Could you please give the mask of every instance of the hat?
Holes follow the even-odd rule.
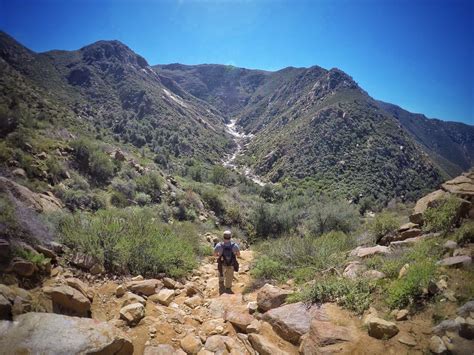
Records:
[[[225,230],[227,231],[224,231],[223,235],[224,239],[230,239],[232,234],[230,230]]]

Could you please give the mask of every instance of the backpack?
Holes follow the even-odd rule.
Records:
[[[235,244],[231,242],[229,245],[222,244],[223,248],[222,257],[223,264],[226,266],[233,266],[234,264],[235,255],[233,251],[234,245]]]

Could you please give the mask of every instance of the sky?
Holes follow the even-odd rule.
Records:
[[[374,98],[396,104],[410,111],[424,114],[431,117],[474,124],[474,0],[235,0],[0,0],[0,29],[8,33],[30,49],[39,52],[55,49],[75,50],[98,40],[120,40],[152,64],[181,63],[187,64],[216,63],[256,69],[277,70],[288,66],[303,67],[318,65],[328,69],[337,67],[349,74]]]

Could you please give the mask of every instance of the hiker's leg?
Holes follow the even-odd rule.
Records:
[[[219,281],[222,282],[224,281],[223,268],[223,266],[221,262],[218,262],[218,267]]]
[[[233,266],[225,266],[223,267],[224,275],[224,286],[227,288],[231,288],[232,286],[233,277],[234,269],[233,271]]]

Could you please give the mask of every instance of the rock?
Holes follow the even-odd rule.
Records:
[[[468,173],[465,173],[457,177],[442,184],[442,188],[446,191],[452,194],[456,195],[461,198],[465,198],[470,199],[474,196],[474,175],[473,171]]]
[[[410,222],[408,222],[399,227],[398,232],[400,233],[414,228],[418,228],[419,226],[420,225]]]
[[[246,333],[247,329],[247,327],[251,324],[254,319],[250,314],[242,312],[232,311],[227,313],[226,318],[225,316],[226,321],[230,322],[236,329],[238,332],[242,332]]]
[[[197,294],[201,294],[201,292],[196,285],[192,282],[187,282],[185,286],[186,295],[189,297],[191,297]]]
[[[387,246],[377,245],[378,246],[370,247],[360,247],[360,246],[355,249],[351,251],[350,256],[356,256],[360,258],[362,258],[379,254],[390,254],[391,250]]]
[[[119,285],[116,289],[115,293],[116,297],[121,297],[125,294],[126,290],[124,286],[123,285]]]
[[[162,279],[163,286],[169,289],[176,289],[177,287],[177,283],[175,280],[166,277]]]
[[[258,334],[252,333],[253,334],[249,334],[248,339],[254,349],[261,355],[271,355],[282,354],[282,353],[277,345],[272,343],[264,337],[263,336]]]
[[[125,295],[124,299],[122,302],[122,307],[124,307],[131,304],[138,303],[142,304],[144,307],[146,304],[146,300],[142,297],[130,292],[127,292]]]
[[[100,263],[97,263],[93,265],[89,271],[89,273],[93,275],[97,275],[105,273],[105,269],[104,268]]]
[[[324,347],[353,340],[350,330],[346,327],[336,325],[331,322],[325,321],[320,321],[315,319],[311,322],[311,326],[309,332],[303,336],[300,348],[300,354],[307,355],[325,353],[319,349]]]
[[[85,254],[83,253],[78,252],[74,253],[70,261],[73,265],[82,269],[89,271],[94,265],[98,263],[98,261],[93,257]]]
[[[134,293],[143,295],[148,296],[150,296],[156,293],[156,289],[157,289],[159,285],[161,285],[160,281],[155,279],[146,279],[148,280],[137,281],[133,281],[129,282],[126,284],[126,288],[130,291]]]
[[[202,347],[202,344],[200,338],[192,334],[187,334],[180,342],[181,348],[188,354],[197,354]]]
[[[184,304],[193,309],[203,304],[203,300],[200,296],[196,295],[197,296],[194,296],[185,300],[184,303]]]
[[[251,314],[255,313],[258,309],[258,303],[254,301],[247,303],[247,308],[250,314]]]
[[[410,265],[408,264],[406,264],[400,269],[398,277],[400,279],[404,277],[408,272]]]
[[[57,255],[51,250],[45,247],[40,245],[36,245],[34,248],[36,251],[42,254],[46,257],[50,259],[54,262],[58,261],[57,260]]]
[[[384,273],[377,270],[366,270],[362,275],[362,277],[373,280],[377,280],[385,278],[386,276]]]
[[[246,333],[259,333],[260,331],[261,326],[261,322],[255,319],[248,325],[246,329]]]
[[[408,230],[407,230],[400,233],[399,234],[395,239],[395,241],[405,240],[411,238],[417,237],[421,235],[422,234],[422,230],[418,228],[413,228]]]
[[[20,276],[25,277],[29,277],[33,275],[37,269],[36,265],[34,263],[17,257],[12,260],[11,269],[13,269],[11,270]]]
[[[445,320],[441,322],[437,325],[438,326],[433,327],[432,332],[433,334],[441,336],[445,334],[447,332],[458,332],[459,328],[459,323],[454,320]]]
[[[447,349],[442,339],[439,336],[433,335],[430,340],[429,347],[430,351],[435,354],[445,354],[447,353]]]
[[[137,276],[131,278],[131,281],[143,281],[144,279],[145,278],[141,275],[137,275]]]
[[[299,344],[301,336],[309,331],[312,319],[327,320],[324,311],[316,306],[313,306],[309,308],[300,302],[282,306],[271,310],[264,314],[263,319],[264,320],[271,324],[276,333],[282,338],[294,344]]]
[[[167,344],[160,344],[156,346],[147,346],[145,347],[143,355],[167,355],[186,354],[186,353],[181,350],[182,349],[177,350],[172,347],[171,345]]]
[[[453,256],[468,256],[472,258],[473,256],[473,249],[472,247],[470,248],[458,248],[453,251]]]
[[[379,339],[387,339],[391,338],[396,335],[400,331],[395,323],[386,321],[380,318],[373,316],[367,316],[365,323],[368,328],[368,334],[373,337]]]
[[[343,272],[343,276],[350,279],[354,279],[360,276],[363,272],[367,270],[367,266],[358,261],[353,261],[348,264],[345,268]]]
[[[46,160],[48,158],[48,154],[47,153],[43,151],[43,152],[40,153],[36,155],[37,158],[42,160]]]
[[[50,296],[53,304],[53,308],[56,313],[72,315],[76,315],[82,317],[89,317],[90,315],[91,303],[87,297],[77,290],[69,286],[65,285],[60,286],[46,287],[42,290],[45,294]]]
[[[125,161],[125,156],[123,152],[119,149],[117,149],[116,151],[115,149],[114,155],[114,159],[121,162]]]
[[[413,223],[420,225],[423,224],[423,214],[427,208],[432,206],[434,202],[443,198],[446,196],[446,192],[442,190],[436,190],[418,200],[414,208],[412,215],[410,215],[409,220]]]
[[[469,317],[465,321],[465,322],[460,323],[459,335],[464,338],[466,339],[473,340],[474,338],[474,319]]]
[[[141,319],[145,316],[145,310],[144,306],[140,303],[134,303],[128,305],[124,307],[120,310],[120,318],[126,321],[128,325],[133,326],[139,323]]]
[[[472,258],[469,256],[452,256],[454,257],[449,257],[437,262],[437,265],[445,267],[465,267],[469,266],[472,262]]]
[[[442,290],[446,290],[448,287],[447,281],[443,279],[440,279],[436,284],[438,288],[438,289]]]
[[[261,311],[265,312],[271,309],[278,307],[284,303],[286,299],[292,292],[287,290],[284,290],[278,287],[269,284],[265,284],[257,293],[257,301],[258,307]]]
[[[457,314],[462,317],[467,317],[471,314],[469,313],[474,313],[474,300],[472,301],[466,302],[463,306],[459,307],[457,311]]]
[[[16,296],[13,303],[12,310],[11,308],[13,318],[14,318],[19,315],[32,311],[32,307],[30,301],[26,300],[19,296]]]
[[[133,346],[130,340],[118,329],[105,322],[84,318],[71,317],[55,314],[30,312],[17,317],[14,322],[0,322],[0,349],[8,349],[11,354],[119,354],[124,355],[133,353]]]
[[[169,306],[169,305],[172,301],[174,297],[174,291],[169,289],[164,288],[160,290],[157,296],[157,301],[161,304],[166,305],[164,306]]]
[[[451,240],[447,240],[444,244],[443,247],[445,250],[450,251],[454,251],[458,246],[456,242]]]
[[[405,309],[401,309],[403,310],[400,310],[396,313],[395,318],[398,321],[402,321],[407,319],[409,314],[409,311]]]
[[[93,300],[94,295],[93,290],[88,287],[85,283],[80,280],[76,278],[69,278],[65,280],[68,286],[72,287],[80,292],[91,301]]]
[[[400,248],[411,247],[415,245],[426,238],[425,237],[424,235],[422,236],[416,237],[398,241],[394,241],[390,243],[390,247],[395,248]]]
[[[0,296],[0,320],[6,320],[11,319],[12,315],[12,305],[8,299],[4,296],[1,293]]]
[[[415,338],[409,335],[406,334],[401,336],[398,339],[399,342],[408,346],[412,347],[417,345]]]
[[[222,353],[228,351],[230,346],[228,346],[232,339],[226,336],[218,335],[213,335],[208,338],[207,339],[204,346],[205,349],[214,353]]]
[[[0,239],[0,258],[3,258],[1,259],[6,260],[8,256],[9,256],[11,251],[10,247],[10,243],[6,240],[4,239]]]
[[[25,170],[21,168],[17,168],[12,171],[12,175],[16,177],[27,178],[27,175]]]
[[[24,204],[28,207],[33,209],[39,212],[52,212],[60,210],[63,207],[61,201],[54,197],[43,194],[36,193],[31,191],[30,189],[4,177],[0,177],[0,192],[10,193],[18,200]]]

